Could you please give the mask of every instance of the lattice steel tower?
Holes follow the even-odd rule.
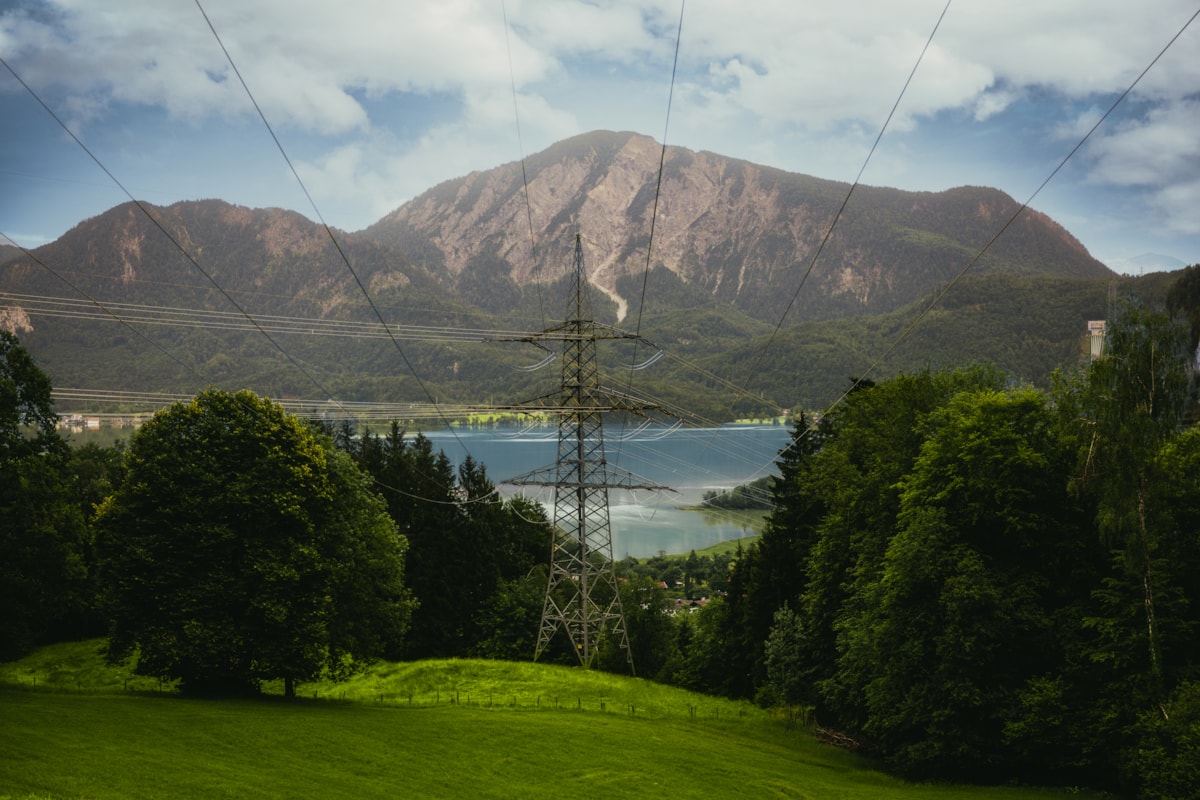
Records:
[[[561,388],[522,406],[527,409],[536,407],[559,415],[557,463],[504,482],[511,484],[554,487],[554,533],[549,578],[535,654],[536,661],[560,631],[565,631],[583,666],[592,666],[602,634],[606,631],[625,652],[632,669],[633,665],[613,562],[608,496],[609,488],[654,490],[668,488],[642,482],[634,475],[606,463],[601,415],[617,410],[641,414],[657,406],[600,385],[596,353],[598,340],[626,340],[646,342],[636,335],[593,321],[584,269],[581,236],[576,236],[572,290],[565,322],[521,339],[547,349],[545,342],[559,343],[562,348]]]

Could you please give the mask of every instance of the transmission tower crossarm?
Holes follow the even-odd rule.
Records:
[[[605,483],[597,483],[594,479],[580,485],[596,488],[624,490],[667,491],[677,491],[671,487],[650,482],[633,473],[605,463]],[[559,475],[559,463],[575,465],[567,458],[552,466],[542,467],[508,479],[502,480],[503,484],[518,486],[558,486],[561,482]]]

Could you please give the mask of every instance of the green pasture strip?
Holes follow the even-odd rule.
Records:
[[[207,701],[169,696],[74,694],[1,686],[0,691],[0,797],[27,798],[278,798],[469,797],[486,798],[589,796],[769,797],[858,799],[1037,800],[1066,797],[1066,791],[912,785],[871,770],[855,756],[817,743],[805,731],[776,724],[725,724],[676,719],[653,720],[617,714],[513,711],[454,705],[413,708],[305,700],[289,702],[278,699]]]
[[[735,553],[739,545],[744,550],[761,537],[756,532],[754,535],[727,540],[695,551],[698,557],[710,557]],[[684,561],[691,553],[669,553],[664,556],[669,560]],[[649,562],[650,557],[638,559],[642,563]]]
[[[381,662],[342,682],[324,681],[298,684],[297,692],[300,698],[342,700],[389,706],[460,705],[617,713],[638,717],[732,720],[760,720],[771,716],[753,704],[698,694],[645,680],[563,666],[503,661],[445,659],[411,662]],[[62,643],[43,648],[17,662],[0,664],[0,683],[78,693],[173,692],[174,686],[133,674],[131,664],[108,665],[103,658],[104,639],[80,642]],[[266,694],[282,695],[282,681],[265,684]]]
[[[173,683],[134,674],[132,661],[116,665],[108,664],[104,657],[107,639],[95,639],[77,642],[66,642],[44,647],[15,662],[0,663],[0,682],[28,687],[42,687],[68,691],[105,692],[128,691],[148,692],[175,691]]]
[[[702,550],[697,552],[697,556],[712,556],[730,554],[735,553],[739,545],[744,550],[759,539],[758,535],[750,536],[718,543]]]
[[[675,718],[725,720],[762,720],[772,716],[752,703],[707,696],[644,680],[562,666],[475,659],[448,659],[411,662],[382,662],[346,681],[303,684],[296,690],[301,697],[359,701],[377,704],[418,706],[449,705],[600,712],[647,718]],[[269,694],[282,694],[280,683],[264,687]]]
[[[683,509],[701,513],[709,524],[739,524],[747,531],[760,535],[765,524],[769,511],[762,509],[725,509],[717,507],[697,506],[690,506]]]

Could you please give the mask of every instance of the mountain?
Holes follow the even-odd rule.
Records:
[[[667,148],[649,266],[661,266],[687,285],[764,321],[777,322],[796,293],[792,321],[891,311],[915,300],[961,271],[1020,207],[1012,198],[992,188],[962,187],[937,194],[858,186],[809,276],[804,278],[850,187],[846,184],[785,172],[710,153]],[[631,133],[593,132],[567,140],[525,160],[443,183],[412,200],[359,235],[387,244],[454,278],[461,297],[486,276],[494,283],[526,285],[538,277],[560,277],[572,266],[561,248],[535,244],[570,242],[579,231],[591,245],[590,279],[624,310],[639,299],[620,289],[622,278],[644,274],[662,147],[650,138]],[[974,273],[1042,274],[1063,277],[1110,277],[1112,273],[1063,228],[1038,211],[1026,210],[976,265]]]
[[[1153,272],[1177,271],[1187,266],[1185,262],[1172,256],[1153,253],[1146,253],[1130,258],[1117,260],[1109,263],[1110,267],[1119,273],[1141,275]]]
[[[16,331],[59,387],[190,393],[209,385],[252,389],[266,395],[372,402],[468,401],[504,404],[541,393],[556,380],[555,370],[523,371],[541,355],[508,340],[547,326],[563,314],[575,233],[582,234],[597,319],[633,325],[676,357],[638,375],[638,389],[710,420],[801,405],[814,409],[838,396],[848,374],[861,374],[937,293],[965,269],[1019,207],[996,189],[969,186],[931,194],[858,186],[817,260],[813,260],[850,186],[705,153],[667,148],[649,263],[647,257],[661,147],[633,133],[596,132],[567,140],[524,160],[442,183],[360,232],[329,231],[292,211],[241,208],[215,199],[159,207],[126,203],[81,224],[28,257],[19,250],[0,253],[0,324]],[[984,357],[1020,377],[1042,382],[1053,368],[1075,362],[1086,321],[1103,315],[1113,274],[1052,219],[1026,209],[908,339],[874,369],[876,378],[904,369]],[[745,387],[762,399],[736,404],[723,380]],[[390,336],[377,328],[378,314],[389,323]],[[629,379],[616,368],[613,382]]]

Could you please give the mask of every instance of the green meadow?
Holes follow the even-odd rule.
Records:
[[[320,798],[429,797],[520,798],[580,796],[637,797],[921,798],[1023,800],[1080,796],[1072,791],[1014,787],[972,787],[910,784],[876,771],[866,758],[819,742],[809,727],[751,705],[699,695],[645,681],[557,666],[470,660],[383,663],[345,683],[305,684],[292,702],[270,693],[258,699],[193,700],[102,661],[99,641],[52,646],[0,669],[0,798]]]

